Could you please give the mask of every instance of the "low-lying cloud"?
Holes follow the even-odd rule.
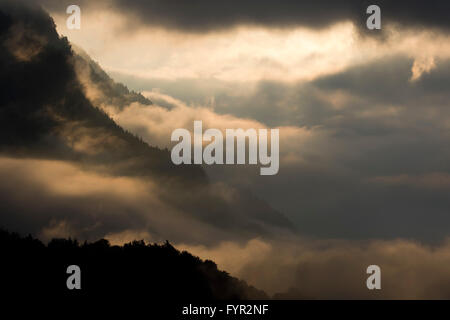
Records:
[[[161,241],[167,239],[174,241],[186,241],[192,243],[212,243],[226,239],[243,239],[260,234],[268,234],[269,228],[276,228],[277,221],[285,224],[281,229],[288,227],[289,223],[275,214],[270,216],[271,211],[261,207],[259,211],[245,210],[247,199],[237,190],[223,184],[207,185],[195,188],[198,195],[188,195],[175,186],[170,187],[162,185],[160,181],[147,177],[118,176],[103,172],[94,167],[88,167],[72,162],[53,160],[24,159],[0,157],[0,179],[9,183],[0,185],[1,208],[2,212],[1,225],[23,233],[31,233],[47,240],[53,237],[72,237],[91,240],[113,235],[123,237],[128,233],[139,235],[145,234],[147,240]],[[214,207],[211,200],[221,207]]]
[[[232,275],[240,277],[271,294],[284,293],[278,297],[293,299],[448,299],[450,295],[450,272],[447,267],[450,262],[450,245],[448,240],[437,246],[427,246],[415,241],[403,240],[375,240],[362,242],[333,240],[316,240],[297,238],[290,238],[283,241],[268,241],[256,238],[244,244],[225,242],[213,247],[177,245],[178,248],[186,249],[201,257],[214,259],[220,268],[230,271]],[[366,280],[369,276],[366,272],[367,267],[374,264],[381,268],[381,290],[367,290]]]

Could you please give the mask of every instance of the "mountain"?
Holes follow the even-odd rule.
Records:
[[[79,161],[93,165],[101,163],[114,173],[177,177],[205,180],[204,171],[198,166],[180,167],[171,164],[169,150],[162,150],[148,145],[116,124],[101,110],[95,107],[86,97],[74,69],[74,54],[66,38],[60,38],[50,17],[37,7],[5,2],[2,7],[0,33],[0,69],[1,104],[0,113],[0,150],[19,156],[32,156]],[[104,88],[109,90],[108,95],[115,102],[135,97],[144,103],[148,103],[142,96],[130,94],[122,85],[109,83],[105,79],[102,83],[108,83]],[[87,139],[90,145],[83,148]],[[111,91],[117,93],[112,96]]]
[[[22,1],[8,1],[0,0],[0,179],[7,181],[0,185],[0,224],[18,231],[40,235],[49,229],[84,239],[100,238],[110,233],[118,233],[131,230],[150,231],[155,237],[200,243],[212,243],[232,238],[242,240],[260,236],[269,236],[279,229],[290,231],[294,228],[289,220],[266,203],[234,187],[210,183],[202,167],[197,165],[173,165],[169,150],[155,147],[117,125],[101,108],[102,103],[121,109],[134,102],[151,107],[152,103],[140,94],[129,90],[124,85],[116,83],[80,49],[75,53],[67,38],[58,36],[52,19],[41,7]],[[98,99],[87,97],[86,90],[98,90],[101,94]],[[89,83],[82,83],[80,75],[88,77]],[[49,170],[45,175],[39,176],[40,170]]]

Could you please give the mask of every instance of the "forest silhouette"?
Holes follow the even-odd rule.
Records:
[[[53,239],[47,245],[32,236],[23,237],[16,233],[0,230],[0,251],[3,259],[0,267],[3,278],[2,289],[6,292],[21,294],[48,294],[53,296],[69,295],[129,297],[144,295],[146,299],[178,301],[236,300],[245,299],[269,299],[265,293],[230,275],[226,272],[218,270],[217,266],[213,261],[200,259],[185,251],[180,252],[167,241],[163,244],[147,244],[143,240],[127,243],[122,246],[111,245],[108,240],[102,239],[95,242],[80,243],[75,239]],[[68,290],[66,283],[67,279],[71,275],[66,272],[69,265],[78,265],[81,270],[81,289]]]

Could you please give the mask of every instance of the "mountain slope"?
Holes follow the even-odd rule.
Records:
[[[204,180],[205,175],[199,166],[184,167],[181,171],[171,163],[168,151],[149,146],[117,125],[102,111],[94,107],[84,94],[82,85],[76,76],[73,64],[73,53],[66,38],[59,38],[52,20],[42,11],[34,7],[24,7],[8,3],[3,3],[2,24],[0,32],[0,86],[2,90],[0,97],[0,150],[26,156],[50,156],[56,158],[82,161],[92,164],[100,163],[118,174],[131,174],[165,176],[186,176],[190,179]],[[117,85],[112,90],[121,86]]]
[[[98,63],[91,59],[89,55],[81,48],[76,46],[72,46],[74,53],[74,62],[75,68],[78,73],[78,77],[84,86],[89,88],[87,90],[95,90],[97,94],[91,94],[91,101],[94,106],[105,105],[122,110],[127,106],[135,102],[139,103],[142,105],[152,105],[152,102],[141,94],[130,90],[123,84],[114,82]],[[88,80],[84,82],[83,80]]]
[[[57,34],[53,20],[39,7],[20,1],[15,2],[0,0],[0,6],[0,160],[0,178],[10,184],[0,185],[0,208],[3,212],[0,223],[19,231],[36,234],[52,234],[76,235],[82,238],[99,238],[107,234],[130,231],[149,232],[157,238],[204,243],[212,243],[228,239],[245,239],[272,234],[275,229],[292,230],[292,225],[284,216],[267,205],[230,186],[210,184],[202,167],[195,165],[173,165],[169,151],[151,146],[118,125],[86,96],[86,90],[100,90],[105,103],[111,103],[119,109],[132,102],[138,102],[151,107],[151,102],[139,94],[131,92],[124,86],[113,82],[99,66],[86,57],[74,53],[68,41]],[[89,88],[79,80],[76,69],[82,63],[95,86]],[[44,169],[46,175],[38,175]]]

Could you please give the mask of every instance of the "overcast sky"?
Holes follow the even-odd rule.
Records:
[[[362,31],[365,15],[365,1],[352,1],[339,4],[335,1],[302,2],[298,1],[274,3],[269,1],[221,2],[197,1],[190,4],[170,1],[102,1],[95,4],[82,3],[82,29],[70,31],[65,27],[64,4],[46,3],[55,18],[59,32],[81,47],[116,79],[145,94],[157,104],[151,112],[135,106],[113,116],[117,121],[132,131],[137,131],[151,143],[166,147],[175,124],[191,129],[193,119],[204,120],[207,126],[224,129],[238,124],[244,127],[278,127],[281,131],[281,164],[278,176],[260,178],[252,171],[230,168],[207,168],[213,177],[245,185],[286,214],[304,232],[314,236],[353,238],[382,238],[409,237],[427,241],[440,240],[448,234],[443,221],[450,222],[444,213],[448,207],[447,193],[450,182],[448,171],[448,92],[450,45],[447,19],[441,15],[448,3],[442,0],[429,5],[422,1],[396,2],[381,2],[382,31]]]

